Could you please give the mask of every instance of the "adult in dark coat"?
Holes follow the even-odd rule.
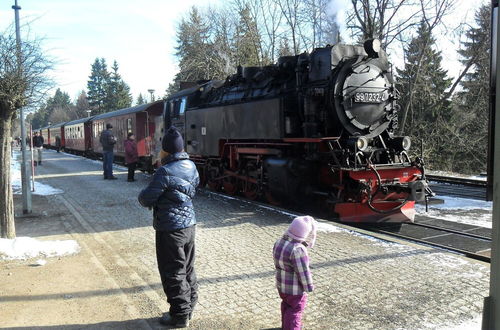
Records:
[[[42,163],[42,156],[44,140],[43,136],[40,135],[38,131],[35,131],[33,138],[33,149],[35,154],[34,156],[36,160],[34,161],[34,165],[41,165]]]
[[[128,168],[128,182],[132,182],[135,181],[134,176],[135,170],[137,165],[138,159],[137,145],[135,141],[135,137],[133,133],[129,133],[126,140],[124,141],[125,157],[125,162]]]
[[[116,139],[112,131],[113,126],[109,122],[106,126],[106,130],[102,131],[100,137],[100,142],[102,146],[103,150],[103,169],[104,179],[117,179],[113,174],[113,170],[114,146],[116,143]]]
[[[61,149],[61,137],[58,135],[56,135],[55,140],[55,144],[57,152],[59,153]]]
[[[169,154],[161,163],[165,164],[157,170],[150,184],[139,195],[138,199],[143,207],[153,207],[154,215],[153,227],[156,231],[156,246],[157,260],[163,288],[170,306],[169,312],[164,314],[160,319],[160,323],[176,327],[187,327],[198,298],[197,289],[198,285],[194,268],[195,252],[195,228],[196,221],[192,201],[199,183],[199,175],[195,165],[184,151],[184,142],[180,134],[175,128],[171,127],[163,138],[162,149]]]

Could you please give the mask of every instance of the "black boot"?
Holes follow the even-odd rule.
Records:
[[[189,325],[189,320],[188,315],[178,316],[171,316],[168,312],[163,314],[163,315],[160,319],[160,324],[170,326],[174,328],[187,328]]]

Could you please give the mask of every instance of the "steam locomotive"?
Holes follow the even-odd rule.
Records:
[[[164,100],[41,128],[47,147],[60,149],[98,159],[102,153],[98,138],[107,123],[112,123],[118,140],[116,154],[118,162],[124,158],[123,142],[128,133],[135,133],[138,146],[140,168],[151,172],[161,162],[161,140],[165,127],[176,126],[184,136],[186,150],[198,167],[202,186],[231,195],[241,194],[250,199],[263,198],[274,204],[291,203],[318,206],[343,222],[395,222],[414,221],[415,201],[426,201],[431,192],[426,183],[422,159],[410,160],[408,153],[411,143],[408,137],[395,135],[397,124],[397,94],[387,57],[377,40],[369,40],[362,46],[339,44],[316,49],[309,54],[280,57],[277,64],[260,67],[238,67],[237,73],[225,79],[200,82],[178,92]]]
[[[184,134],[187,151],[197,165],[203,185],[207,184],[211,189],[229,194],[242,194],[250,199],[264,198],[273,203],[296,203],[317,204],[343,222],[396,222],[413,221],[415,213],[414,207],[415,201],[424,201],[431,193],[426,183],[423,164],[420,159],[410,160],[408,153],[411,143],[408,137],[394,135],[397,124],[397,94],[386,53],[381,49],[379,40],[368,40],[361,46],[339,44],[316,49],[309,54],[280,57],[276,64],[262,67],[238,67],[237,73],[225,79],[200,82],[169,97],[164,104],[164,127],[175,126]]]

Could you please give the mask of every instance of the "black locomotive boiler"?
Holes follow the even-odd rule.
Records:
[[[316,49],[309,54],[281,57],[275,65],[259,67],[239,67],[237,73],[223,80],[201,82],[190,88],[182,90],[166,99],[164,109],[164,126],[174,125],[184,134],[187,151],[198,166],[202,182],[214,190],[221,190],[228,194],[241,194],[251,199],[262,197],[273,203],[285,201],[296,203],[319,203],[342,221],[348,222],[413,221],[415,201],[425,200],[428,190],[425,180],[423,165],[419,159],[411,161],[407,153],[411,143],[409,137],[397,136],[393,133],[397,127],[397,94],[387,57],[377,40],[369,40],[362,46],[339,44]]]

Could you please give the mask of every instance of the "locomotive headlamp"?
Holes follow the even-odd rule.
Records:
[[[379,39],[369,39],[364,42],[364,48],[369,57],[376,58],[378,57],[378,54],[381,48],[381,43]]]
[[[352,148],[356,148],[357,151],[363,151],[367,150],[369,145],[369,141],[366,137],[360,136],[361,137],[356,137],[350,138],[347,142],[348,145]]]
[[[356,142],[356,146],[359,151],[365,151],[368,147],[368,139],[364,137],[358,137]]]
[[[406,136],[402,136],[404,137],[396,137],[390,141],[390,146],[395,149],[399,151],[407,151],[410,149],[411,145],[411,141],[410,137]]]

